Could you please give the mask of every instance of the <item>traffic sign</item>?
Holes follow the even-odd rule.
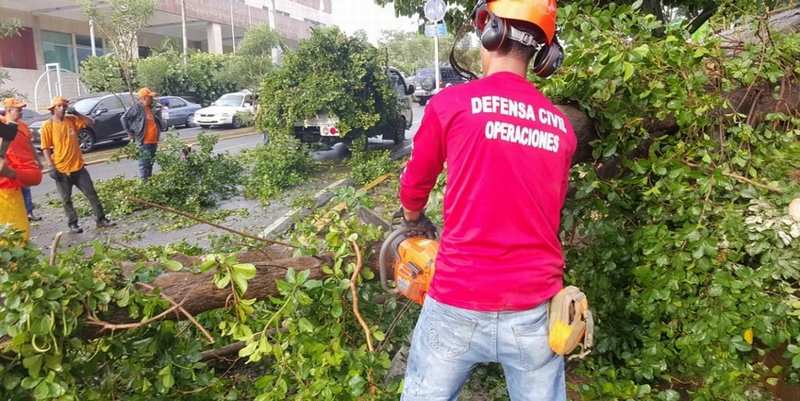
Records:
[[[426,24],[424,28],[424,32],[425,36],[432,37],[443,37],[447,36],[447,30],[446,26],[444,22],[440,22],[436,24]]]
[[[426,19],[432,22],[437,22],[443,19],[446,11],[446,3],[442,0],[427,0],[424,6],[424,14]]]

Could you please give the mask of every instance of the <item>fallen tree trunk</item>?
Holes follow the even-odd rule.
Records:
[[[289,257],[292,250],[275,245],[264,251],[252,251],[241,253],[236,257],[240,263],[250,263],[256,266],[257,273],[249,282],[245,298],[265,299],[278,294],[277,281],[284,278],[287,270],[292,269],[299,271],[308,270],[310,273],[309,278],[316,279],[323,277],[322,267],[330,261],[324,257]],[[193,316],[206,311],[227,307],[230,301],[231,288],[218,289],[213,282],[213,271],[203,273],[181,272],[163,273],[148,284],[162,295],[180,303],[180,308]],[[131,318],[125,308],[113,308],[99,317],[103,322],[116,325],[134,323],[139,321]],[[85,324],[78,335],[84,339],[92,339],[109,334],[110,330],[94,324]],[[176,257],[185,266],[197,266],[200,262],[200,258],[192,257]],[[176,311],[163,317],[164,320],[183,320],[188,317]]]

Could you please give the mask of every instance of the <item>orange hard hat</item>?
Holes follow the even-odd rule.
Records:
[[[26,107],[26,104],[22,101],[16,98],[12,97],[8,97],[3,100],[3,104],[5,109],[18,108],[22,108]]]
[[[138,98],[153,97],[157,95],[157,93],[146,87],[144,87],[138,90],[137,94]]]
[[[542,30],[546,38],[547,44],[551,44],[556,34],[556,17],[557,11],[556,0],[487,0],[488,10],[496,16],[506,19],[525,21],[534,24]]]
[[[52,111],[56,106],[64,106],[66,107],[69,103],[68,99],[67,98],[61,96],[57,96],[52,99],[51,104],[48,108],[48,109]]]

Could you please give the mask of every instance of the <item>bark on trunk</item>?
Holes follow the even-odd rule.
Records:
[[[318,279],[323,276],[322,267],[331,261],[325,257],[290,257],[292,250],[275,245],[261,251],[249,251],[236,255],[240,263],[253,263],[257,270],[256,276],[248,282],[248,288],[245,298],[265,299],[271,296],[278,295],[277,280],[284,278],[287,270],[291,268],[299,271],[310,270],[310,278]],[[231,294],[230,288],[220,289],[213,284],[213,272],[198,273],[184,272],[171,272],[160,275],[148,284],[158,289],[160,293],[179,303],[183,302],[181,307],[192,315],[215,309],[227,307]],[[133,323],[139,321],[130,317],[125,309],[115,307],[98,318],[106,322],[117,324]],[[84,339],[93,339],[110,333],[92,325],[85,325],[78,336]],[[201,258],[180,256],[175,258],[186,267],[198,266]],[[166,316],[166,320],[180,320],[187,319],[184,315],[177,312]]]

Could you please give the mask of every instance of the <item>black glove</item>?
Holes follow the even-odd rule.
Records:
[[[401,224],[401,228],[406,229],[410,236],[421,236],[430,239],[434,239],[438,238],[438,231],[436,227],[425,214],[421,211],[419,218],[413,221],[409,221],[405,219],[404,215],[401,208],[401,213],[402,219]]]

